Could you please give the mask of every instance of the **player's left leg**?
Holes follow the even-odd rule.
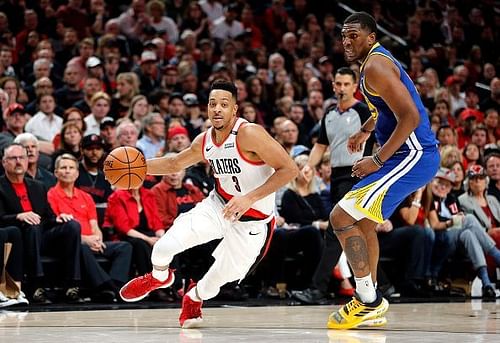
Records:
[[[241,280],[261,258],[265,253],[270,241],[274,224],[268,223],[236,222],[225,231],[224,238],[219,244],[213,254],[215,261],[208,271],[197,284],[191,284],[189,289],[183,298],[181,314],[179,318],[180,324],[182,328],[190,328],[199,327],[203,322],[201,308],[203,301],[215,297],[219,292],[221,287],[227,283],[237,280]]]

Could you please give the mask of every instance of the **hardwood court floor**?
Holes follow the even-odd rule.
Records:
[[[51,312],[28,312],[0,311],[0,342],[11,343],[24,342],[80,342],[87,343],[100,342],[163,342],[199,343],[218,342],[226,343],[241,342],[268,343],[297,342],[353,343],[428,342],[451,343],[468,342],[500,342],[500,301],[487,303],[474,300],[466,303],[441,303],[391,304],[387,317],[388,325],[382,328],[341,331],[326,330],[325,326],[327,317],[330,311],[338,306],[304,306],[224,307],[204,309],[204,327],[196,330],[180,330],[177,320],[179,309],[132,309],[91,311]]]

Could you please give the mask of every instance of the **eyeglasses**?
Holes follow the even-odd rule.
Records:
[[[22,161],[27,159],[27,156],[8,156],[10,157],[5,157],[5,160],[10,161],[15,161],[17,160]]]

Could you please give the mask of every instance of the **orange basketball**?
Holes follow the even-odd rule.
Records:
[[[104,173],[106,178],[110,184],[119,189],[135,189],[141,186],[146,176],[147,167],[146,166],[146,160],[142,152],[134,147],[125,146],[116,148],[109,153],[104,162]]]

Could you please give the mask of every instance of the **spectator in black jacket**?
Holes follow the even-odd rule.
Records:
[[[22,145],[14,143],[6,148],[2,159],[2,164],[5,170],[5,175],[0,178],[0,220],[2,225],[19,227],[23,235],[23,242],[24,266],[30,285],[34,290],[31,297],[32,302],[44,304],[50,303],[42,286],[42,280],[44,273],[41,258],[42,254],[58,258],[62,264],[60,272],[64,279],[66,290],[65,295],[68,302],[83,302],[79,295],[78,283],[80,279],[80,228],[78,224],[66,216],[56,217],[49,206],[46,187],[38,181],[25,177],[28,166],[28,156],[26,150]]]

